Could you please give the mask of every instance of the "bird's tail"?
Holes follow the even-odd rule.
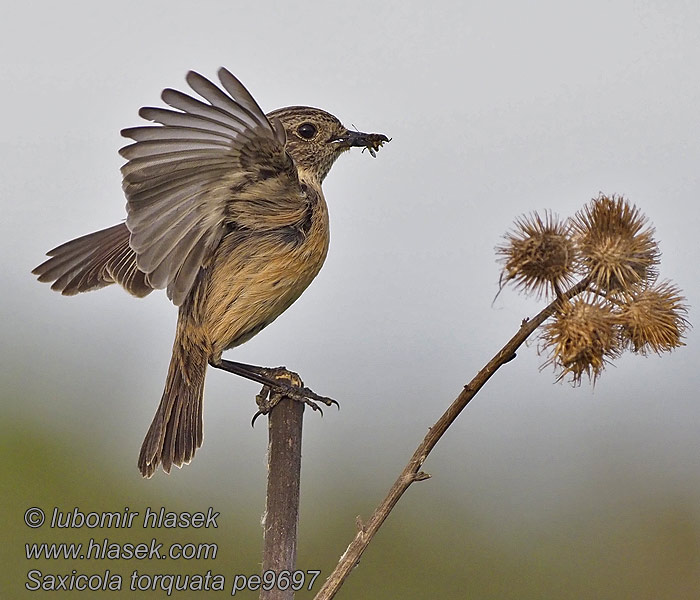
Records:
[[[164,391],[159,406],[141,447],[138,464],[141,474],[149,479],[161,463],[166,474],[170,472],[172,465],[179,467],[191,461],[197,448],[202,445],[202,406],[204,383],[208,360],[210,354],[205,344],[191,339],[186,326],[186,318],[181,310],[173,351]]]
[[[47,253],[51,257],[32,271],[41,282],[52,282],[51,288],[65,295],[72,295],[101,288],[116,282],[122,286],[130,293],[138,297],[146,296],[154,289],[148,281],[147,275],[138,268],[136,254],[130,246],[130,233],[125,224],[120,224],[83,236],[60,245]]]

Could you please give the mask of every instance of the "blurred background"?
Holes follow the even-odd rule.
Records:
[[[3,125],[0,188],[3,280],[0,433],[2,486],[0,588],[2,597],[24,598],[27,573],[120,573],[127,588],[130,573],[221,573],[229,596],[234,575],[259,571],[265,486],[266,424],[250,427],[257,385],[210,369],[205,394],[205,442],[190,467],[143,481],[136,470],[137,453],[163,389],[177,313],[162,292],[137,301],[115,287],[71,298],[58,296],[29,273],[51,247],[125,217],[119,169],[120,128],[139,124],[138,107],[158,104],[163,87],[184,88],[188,68],[213,78],[223,64],[239,77],[266,111],[295,103],[323,107],[351,126],[394,137],[375,160],[357,151],[340,159],[324,186],[331,213],[332,241],[326,266],[302,298],[270,327],[227,357],[255,364],[287,366],[301,373],[307,385],[340,401],[343,410],[306,415],[298,568],[323,570],[316,591],[354,535],[356,515],[367,519],[430,426],[488,359],[542,303],[505,289],[499,296],[494,248],[517,215],[547,208],[568,217],[601,191],[627,195],[654,223],[662,252],[661,275],[683,288],[697,325],[700,208],[700,5],[695,2],[628,1],[573,3],[471,2],[134,2],[15,3],[5,9],[0,34]],[[688,332],[687,346],[662,357],[624,356],[594,386],[558,383],[533,342],[487,384],[437,446],[424,467],[434,477],[409,488],[341,592],[339,598],[598,598],[700,598],[700,384],[697,328]],[[217,530],[65,530],[25,527],[22,514],[32,506],[87,511],[220,510]],[[207,561],[104,561],[26,560],[25,542],[149,541],[154,536],[165,542],[218,543],[218,558]],[[117,597],[166,597],[159,590]],[[182,591],[174,596],[199,599],[202,593]]]

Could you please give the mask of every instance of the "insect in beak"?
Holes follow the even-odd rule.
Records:
[[[369,134],[356,131],[348,131],[344,136],[333,141],[344,148],[357,147],[362,147],[363,151],[369,150],[371,156],[376,158],[376,153],[384,144],[392,140],[385,135],[374,133]]]

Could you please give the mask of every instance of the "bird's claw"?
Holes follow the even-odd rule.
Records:
[[[340,409],[339,403],[334,399],[316,394],[313,390],[306,387],[298,374],[288,370],[284,367],[264,368],[265,375],[275,382],[274,384],[265,384],[255,399],[259,409],[254,415],[251,422],[252,427],[259,416],[268,414],[285,396],[294,401],[301,402],[324,415],[323,411],[319,405],[321,403],[327,406],[336,406]]]

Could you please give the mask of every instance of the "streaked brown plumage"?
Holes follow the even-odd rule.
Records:
[[[127,221],[63,244],[48,253],[51,258],[33,270],[41,282],[53,282],[52,289],[71,295],[117,283],[139,298],[164,287],[179,311],[175,342],[163,396],[140,452],[139,470],[149,478],[161,463],[164,471],[189,462],[202,442],[202,396],[207,363],[218,364],[224,350],[240,345],[271,323],[298,298],[318,273],[327,255],[329,240],[328,211],[320,185],[338,156],[353,145],[377,150],[387,139],[384,135],[350,132],[332,114],[311,107],[287,107],[265,115],[241,83],[223,68],[218,72],[223,90],[195,72],[188,73],[187,82],[206,102],[167,88],[161,98],[174,109],[142,108],[139,115],[160,125],[124,129],[121,134],[135,141],[119,151],[128,162],[122,167],[123,186],[127,199]]]

